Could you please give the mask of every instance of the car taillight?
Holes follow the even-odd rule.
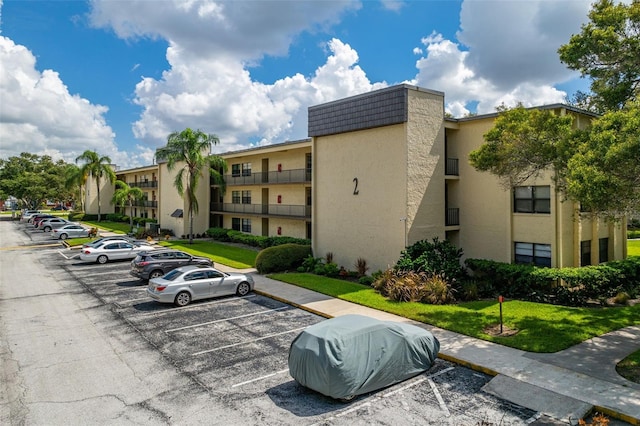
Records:
[[[151,262],[147,261],[141,261],[136,263],[138,264],[136,265],[141,266],[145,266],[149,264]]]
[[[155,290],[160,292],[164,290],[165,288],[166,290],[166,286],[158,286],[155,288],[157,289]]]
[[[89,250],[84,250],[83,253],[86,254],[91,254],[91,251]]]

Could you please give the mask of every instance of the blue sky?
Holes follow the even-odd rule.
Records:
[[[154,149],[165,144],[168,133],[190,127],[219,135],[221,142],[215,153],[305,138],[307,107],[399,83],[407,83],[445,92],[446,110],[455,116],[491,112],[501,103],[534,105],[561,102],[577,90],[588,90],[588,83],[558,61],[557,49],[586,22],[590,2],[581,0],[349,1],[256,1],[162,0],[54,1],[0,0],[0,159],[28,152],[72,161],[87,148],[108,156],[122,169],[152,164]]]

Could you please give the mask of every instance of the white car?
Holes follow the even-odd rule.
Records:
[[[56,239],[60,239],[64,240],[68,238],[74,238],[89,237],[90,229],[78,224],[71,223],[63,226],[59,228],[52,229],[51,234],[51,238]]]
[[[22,213],[20,220],[24,222],[28,222],[31,217],[37,214],[42,213],[38,210],[24,210]]]
[[[109,240],[94,246],[83,246],[80,255],[80,260],[87,262],[96,262],[100,264],[103,264],[113,260],[134,259],[138,253],[155,249],[155,246],[145,245],[138,245],[125,240]]]

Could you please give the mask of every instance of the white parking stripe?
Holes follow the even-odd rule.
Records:
[[[253,340],[240,342],[223,346],[207,350],[194,353],[190,354],[193,356],[196,356],[217,351],[225,349],[243,345],[253,343],[259,341],[286,334],[291,333],[305,329],[306,327],[302,327],[300,328],[294,329],[286,331],[265,336]]]
[[[373,397],[370,401],[359,404],[352,407],[347,410],[340,412],[334,416],[329,417],[323,420],[323,423],[314,424],[311,426],[319,426],[320,424],[324,424],[332,419],[342,416],[370,405],[377,400],[389,397],[423,382],[426,381],[432,382],[430,378],[436,377],[450,371],[456,367],[449,367],[445,369],[438,372],[419,379],[412,382],[398,389],[384,394],[380,396]],[[447,415],[451,415],[448,410],[445,405],[445,408]],[[438,399],[439,393],[436,396]]]
[[[78,257],[80,253],[79,252],[74,254],[75,255],[69,256],[65,255],[63,251],[59,250],[58,253],[64,257],[64,258],[68,260],[71,259]]]
[[[232,385],[232,388],[238,387],[247,384],[262,380],[275,376],[279,374],[282,374],[289,371],[289,369],[285,369],[280,371],[263,376],[250,380]]]
[[[259,315],[271,313],[283,310],[290,308],[286,306],[284,307],[269,310],[237,316],[228,318],[220,319],[203,323],[196,324],[182,327],[166,330],[165,329],[165,333],[170,333],[183,330],[194,328],[232,320],[242,318]]]
[[[173,313],[183,310],[201,307],[211,305],[225,303],[230,302],[256,297],[256,294],[246,296],[242,297],[234,297],[228,298],[221,300],[217,300],[210,302],[206,302],[194,304],[190,304],[186,306],[182,307],[175,307],[167,309],[160,311],[154,311],[143,313],[139,313],[135,315],[138,316],[158,315],[162,314]],[[149,296],[148,301],[154,301]]]
[[[430,379],[428,379],[428,383],[429,383],[436,398],[437,399],[441,409],[444,411],[446,416],[449,417],[450,413],[443,399],[434,382]]]

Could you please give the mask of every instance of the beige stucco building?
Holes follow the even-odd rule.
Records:
[[[126,183],[131,187],[136,187],[141,189],[145,196],[140,200],[133,200],[131,208],[127,204],[123,207],[115,206],[115,212],[124,214],[128,216],[156,219],[158,218],[158,193],[159,189],[158,180],[158,169],[157,165],[152,165],[143,167],[119,171],[116,172],[117,179]]]
[[[497,113],[458,119],[445,117],[444,93],[403,84],[315,106],[309,108],[309,139],[288,142],[221,154],[228,164],[225,189],[212,184],[207,171],[203,172],[198,190],[199,211],[194,220],[194,234],[201,234],[211,227],[221,227],[264,236],[280,235],[311,239],[315,257],[323,257],[330,252],[339,265],[351,270],[359,257],[366,260],[371,272],[395,265],[404,248],[420,240],[446,239],[464,250],[464,258],[482,258],[505,262],[518,262],[557,267],[589,265],[626,257],[626,222],[608,223],[601,220],[592,220],[580,211],[578,205],[564,200],[555,190],[551,176],[542,176],[520,187],[505,190],[494,175],[476,171],[469,163],[469,153],[484,144],[483,135],[492,127]],[[177,237],[189,234],[188,208],[173,184],[177,168],[171,173],[163,162],[156,165],[117,172],[119,178],[144,190],[148,194],[147,202],[134,208],[134,215],[146,214],[158,220],[160,228],[172,230]],[[558,114],[572,114],[576,126],[586,127],[595,115],[564,105],[541,106]]]

